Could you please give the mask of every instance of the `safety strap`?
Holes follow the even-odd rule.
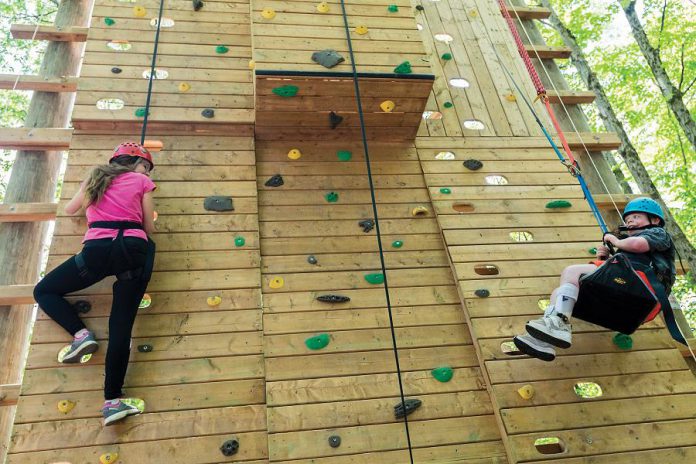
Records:
[[[133,261],[125,245],[124,236],[124,231],[133,229],[144,230],[142,223],[131,221],[94,221],[87,226],[91,229],[94,228],[117,230],[119,231],[115,240],[119,241],[119,245],[130,266],[133,267]],[[117,279],[122,280],[134,280],[139,278],[144,281],[149,281],[151,276],[154,265],[154,260],[156,247],[154,242],[148,237],[147,243],[148,245],[145,264],[141,267],[130,269],[121,273],[116,275]],[[81,276],[88,276],[89,272],[80,253],[76,257],[76,263]]]
[[[365,123],[360,92],[359,82],[348,19],[346,10],[345,1],[341,0],[341,6],[351,65],[359,119],[366,164],[367,176],[369,184],[378,247],[382,274],[384,277],[384,287],[390,325],[391,334],[401,402],[401,407],[404,411],[408,410],[405,397],[396,338],[385,262],[377,208],[375,191],[371,168]],[[414,463],[412,447],[408,422],[406,413],[403,417],[410,460],[410,464]]]

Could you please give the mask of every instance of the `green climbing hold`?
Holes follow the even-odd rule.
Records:
[[[397,66],[394,70],[394,73],[401,74],[408,74],[412,73],[411,65],[409,61],[405,61]]]
[[[555,200],[546,204],[546,208],[552,209],[563,208],[568,208],[572,206],[570,202],[565,200]]]
[[[330,192],[325,195],[326,202],[332,203],[337,202],[339,197],[338,193],[334,192]]]
[[[349,151],[341,150],[337,152],[337,156],[340,161],[347,161],[351,160],[353,154]]]
[[[325,347],[329,344],[330,338],[329,334],[324,333],[319,335],[308,338],[304,341],[308,349],[313,350],[317,350],[321,349]]]
[[[440,193],[445,194],[451,194],[451,189],[449,188],[440,188]]]
[[[448,61],[452,59],[453,58],[451,53],[445,53],[441,55],[441,58],[446,61]]]
[[[273,93],[282,97],[293,97],[298,93],[299,87],[292,85],[286,85],[280,87],[274,88],[272,91]]]
[[[241,236],[238,236],[234,238],[234,242],[235,246],[240,247],[244,246],[245,244],[245,238]]]
[[[398,12],[398,6],[394,4],[390,5],[387,8],[389,12]]]
[[[104,19],[104,23],[108,26],[111,26],[115,24],[115,20],[109,17],[105,17]]]
[[[616,333],[612,340],[617,347],[622,350],[630,350],[633,345],[633,341],[631,336],[626,334],[620,333]]]
[[[443,108],[452,108],[454,106],[452,102],[446,101],[448,102],[444,102],[443,106],[445,107]]]
[[[138,117],[145,117],[145,116],[147,113],[145,108],[144,107],[140,107],[135,110],[135,116]]]
[[[403,245],[403,241],[397,240],[396,240],[392,242],[392,247],[395,248],[401,248]]]
[[[364,277],[367,282],[371,284],[380,284],[384,283],[384,275],[381,273],[373,273],[371,274],[366,274]]]
[[[222,45],[218,45],[217,47],[216,45],[215,52],[218,54],[224,54],[228,52],[229,50],[230,49],[226,46]]]
[[[596,255],[597,251],[597,248],[595,247],[591,247],[593,248],[589,248],[588,251],[591,255]]]
[[[431,372],[432,376],[437,380],[444,383],[448,382],[452,379],[453,375],[453,369],[448,366],[444,366],[433,369]]]

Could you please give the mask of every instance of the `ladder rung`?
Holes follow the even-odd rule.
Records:
[[[537,58],[537,56],[543,59],[565,59],[570,57],[571,51],[569,48],[562,46],[533,45],[525,44],[525,48],[531,58]]]
[[[0,223],[5,222],[29,222],[55,220],[57,208],[57,203],[11,203],[9,204],[0,204]]]
[[[18,80],[18,75],[8,74],[0,74],[0,89],[9,89],[51,92],[75,92],[77,88],[77,77],[46,78],[34,75],[20,75]]]
[[[595,101],[596,96],[594,92],[590,91],[583,91],[561,90],[557,91],[547,90],[547,95],[551,103],[560,103],[561,101],[565,104],[589,104]]]
[[[60,41],[69,42],[85,42],[87,38],[88,28],[82,27],[72,27],[60,28],[50,25],[44,25],[38,26],[38,31],[36,25],[24,24],[13,24],[10,29],[13,39],[34,40]]]
[[[507,6],[508,10],[512,18],[516,19],[518,15],[521,19],[526,19],[530,20],[535,19],[544,19],[549,17],[551,13],[550,9],[539,7],[537,7]]]
[[[24,285],[10,285],[0,286],[0,306],[34,304],[35,302],[33,296],[34,285],[22,284]]]
[[[21,388],[21,384],[0,384],[0,406],[9,406],[16,405],[18,400]]]
[[[0,148],[11,150],[39,150],[43,151],[58,150],[63,150],[68,149],[72,135],[72,129],[64,128],[0,128]]]

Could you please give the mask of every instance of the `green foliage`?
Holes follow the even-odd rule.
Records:
[[[617,0],[551,0],[553,6],[566,26],[572,31],[583,50],[590,65],[599,78],[616,113],[621,120],[657,188],[668,203],[670,210],[692,243],[696,243],[696,190],[693,185],[696,178],[696,152],[685,137],[659,90],[650,70],[631,33],[629,25]],[[662,62],[671,80],[685,93],[684,100],[693,115],[695,107],[696,84],[689,86],[696,78],[696,8],[691,2],[668,0],[663,23],[662,18],[664,0],[644,0],[637,3],[636,10],[652,46],[659,49]],[[696,327],[696,289],[681,277],[673,289],[693,327]],[[565,66],[562,70],[575,89],[585,89],[584,85],[572,66]],[[586,106],[586,111],[592,127],[597,129],[603,126],[595,106]],[[542,33],[549,44],[562,45],[562,41],[550,26],[542,28]],[[626,177],[631,180],[629,173],[624,169]]]

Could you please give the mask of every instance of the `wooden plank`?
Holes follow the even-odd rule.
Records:
[[[34,284],[26,284],[24,285],[10,285],[0,286],[0,306],[6,306],[34,304],[33,292]]]
[[[640,197],[644,197],[646,195],[638,194],[597,194],[593,196],[595,202],[599,208],[603,208],[612,209],[616,207],[620,210],[623,210],[628,202]]]
[[[528,20],[535,19],[545,19],[549,17],[551,12],[549,9],[541,7],[528,7],[513,5],[508,5],[507,8],[513,18],[519,18]]]
[[[531,58],[550,59],[566,59],[570,57],[571,51],[570,49],[564,46],[550,46],[533,44],[535,45],[525,44],[525,49]]]
[[[28,150],[43,151],[64,150],[68,148],[72,135],[73,130],[65,128],[0,128],[0,147],[9,150]]]
[[[466,138],[444,137],[421,137],[416,139],[416,148],[439,148],[445,150],[450,150],[454,148],[472,148],[476,149],[487,148],[544,148],[548,147],[548,140],[544,137],[470,137]],[[583,149],[582,140],[590,151],[598,151],[618,149],[620,142],[615,133],[595,133],[570,133],[566,134],[569,145],[573,150]],[[556,144],[560,146],[560,140],[555,140]]]
[[[21,384],[4,384],[0,386],[0,407],[7,406],[11,406],[16,405],[18,400],[21,388]]]
[[[592,91],[582,91],[564,90],[558,89],[560,90],[551,90],[547,91],[547,95],[551,103],[562,103],[566,105],[581,104],[588,104],[593,103],[596,97],[595,93]]]
[[[28,222],[47,221],[54,220],[56,216],[57,203],[5,203],[0,206],[0,222]]]
[[[0,89],[37,91],[52,92],[73,92],[77,90],[77,85],[78,79],[72,76],[62,77],[45,77],[34,75],[26,75],[0,74]]]
[[[10,31],[14,39],[31,40],[41,40],[67,42],[85,42],[89,28],[73,26],[63,28],[51,25],[11,24]]]

